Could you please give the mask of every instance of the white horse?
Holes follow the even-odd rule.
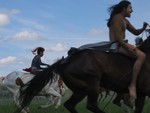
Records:
[[[12,72],[5,77],[0,77],[0,85],[4,85],[8,90],[12,92],[14,99],[15,103],[19,108],[19,100],[18,102],[19,95],[19,91],[20,87],[30,81],[35,75],[28,73],[16,71],[14,71]],[[49,82],[37,96],[45,96],[48,101],[46,105],[43,105],[38,108],[46,108],[53,104],[57,104],[55,106],[55,108],[58,108],[61,104],[62,95],[65,93],[65,88],[61,85],[58,84],[59,76],[58,74],[53,80]],[[30,111],[28,110],[30,109],[26,108],[21,112],[27,113]]]

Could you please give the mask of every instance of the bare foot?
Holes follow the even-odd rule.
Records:
[[[137,97],[136,92],[136,88],[134,87],[130,87],[132,86],[128,87],[131,98],[132,97],[136,99]]]

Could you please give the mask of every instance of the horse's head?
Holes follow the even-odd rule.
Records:
[[[150,34],[144,41],[141,45],[140,47],[139,45],[139,49],[143,51],[144,52],[150,52]]]

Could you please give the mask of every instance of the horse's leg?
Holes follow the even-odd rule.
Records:
[[[105,92],[105,94],[103,99],[102,101],[103,103],[110,94],[110,91],[106,89],[102,92],[106,91]]]
[[[83,93],[83,91],[75,91],[77,92],[73,92],[72,96],[68,99],[70,100],[67,100],[64,104],[64,105],[70,112],[71,113],[79,113],[75,110],[75,106],[86,96],[86,93]]]
[[[56,102],[55,108],[58,108],[61,104],[62,97],[60,93],[54,90],[51,92],[52,95],[57,97],[56,101],[55,104]],[[53,99],[55,98],[53,97],[52,97]]]
[[[119,106],[120,108],[121,106],[121,100],[123,100],[124,104],[131,108],[132,110],[133,108],[133,106],[131,102],[130,95],[128,94],[121,93],[117,93],[117,94],[114,100],[113,99],[113,103]]]
[[[123,94],[123,98],[124,104],[128,106],[129,108],[133,109],[133,107],[130,96],[129,94]]]
[[[53,96],[51,95],[47,95],[45,96],[48,101],[45,105],[42,105],[37,108],[40,109],[46,108],[54,104]]]
[[[92,87],[89,89],[88,90],[88,95],[87,108],[88,109],[94,113],[105,113],[101,110],[100,110],[97,104],[98,97],[100,88],[99,86],[99,82],[96,83],[95,81],[96,84]]]
[[[58,108],[61,104],[62,97],[57,91],[52,88],[50,88],[47,92],[46,90],[46,94],[50,96],[51,95],[57,97],[56,101],[55,104],[56,102],[55,108]],[[38,108],[44,108],[46,106],[41,106]],[[50,98],[53,99],[53,98],[54,97]],[[47,106],[48,106],[48,105],[47,104]]]
[[[94,78],[90,80],[92,81],[91,82],[89,88],[87,90],[87,94],[88,92],[87,96],[88,94],[87,100],[88,98],[87,103],[87,109],[88,109],[94,113],[105,113],[101,110],[100,109],[98,106],[98,103],[97,103],[100,90],[100,83],[99,79],[95,78]]]
[[[14,86],[14,89],[6,85],[6,86],[8,90],[11,91],[12,94],[13,94],[14,102],[16,104],[16,107],[18,107],[18,108],[20,107],[19,100],[18,98],[19,98],[18,93],[19,90],[17,89],[17,87]],[[22,110],[22,113],[27,113],[27,111],[25,109]],[[17,89],[17,90],[16,89]]]
[[[137,98],[135,101],[135,113],[142,113],[142,112],[144,105],[145,99],[145,95],[139,95],[138,93]]]
[[[120,104],[121,100],[122,98],[123,100],[123,94],[121,93],[117,93],[115,99],[113,101],[114,104],[120,107],[121,107],[121,102]]]
[[[17,90],[15,90],[13,94],[14,95],[14,99],[15,103],[18,108],[20,107],[19,96],[20,92],[19,94],[19,89]],[[29,107],[25,106],[27,107],[24,107],[24,110],[23,108],[21,112],[24,113],[30,113],[30,111]]]
[[[107,97],[109,94],[109,90],[106,89],[102,87],[100,88],[99,97],[99,103],[100,101],[103,102],[104,102]],[[105,94],[104,95],[104,93],[105,93]],[[101,101],[101,100],[102,100],[103,101]]]

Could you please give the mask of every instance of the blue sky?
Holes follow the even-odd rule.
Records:
[[[57,59],[63,57],[61,56],[66,56],[68,50],[72,47],[78,47],[85,44],[104,41],[108,41],[108,29],[106,25],[107,21],[109,16],[107,11],[108,7],[121,1],[119,0],[0,0],[0,52],[1,50],[0,59],[0,75],[4,76],[8,74],[13,71],[20,71],[24,68],[30,67],[31,61],[34,56],[30,51],[37,47],[41,46],[46,49],[45,54],[42,58],[42,61],[51,64]],[[137,28],[141,28],[144,21],[150,23],[150,15],[149,11],[150,5],[150,0],[131,0],[133,8],[133,12],[129,21]],[[134,43],[135,36],[128,32],[126,36],[130,43]]]

